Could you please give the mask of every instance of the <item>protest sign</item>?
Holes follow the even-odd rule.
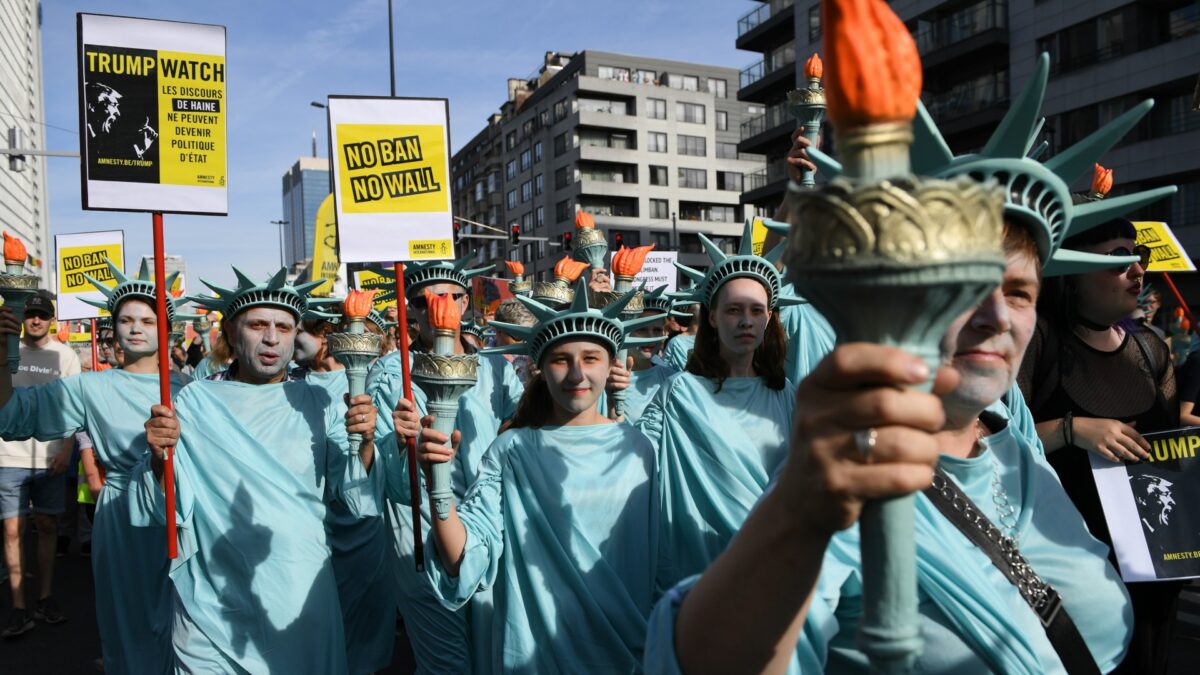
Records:
[[[339,271],[339,262],[337,250],[337,223],[334,211],[333,195],[329,194],[322,202],[315,216],[314,247],[311,269],[312,280],[325,279],[324,283],[313,290],[311,295],[327,297],[332,293]]]
[[[635,288],[644,283],[646,291],[652,291],[662,286],[667,285],[665,292],[672,292],[677,290],[677,281],[678,271],[674,264],[678,257],[678,251],[652,251],[648,253],[641,271],[635,278],[634,284]],[[610,270],[612,265],[611,261],[616,252],[610,252]]]
[[[1171,230],[1166,222],[1140,221],[1133,223],[1137,232],[1136,244],[1148,246],[1151,252],[1150,263],[1146,271],[1151,272],[1181,272],[1196,271],[1196,267]]]
[[[471,280],[472,284],[472,304],[478,317],[492,318],[498,305],[506,299],[514,297],[509,288],[509,279],[494,277],[476,277]]]
[[[763,256],[766,239],[768,235],[768,231],[762,218],[756,216],[752,222],[752,249],[753,255],[759,256]]]
[[[1200,456],[1200,426],[1171,431],[1143,434],[1151,444],[1150,460],[1130,464],[1109,462],[1089,453],[1094,477],[1123,579],[1128,582],[1200,577]]]
[[[359,290],[378,290],[376,297],[394,289],[394,281],[373,270],[367,269],[361,269],[354,272],[354,285]],[[375,309],[381,312],[388,306],[394,303],[390,300],[381,301],[377,299],[372,302]]]
[[[82,197],[83,209],[141,211],[226,215],[227,210],[226,103],[225,27],[221,26],[80,13],[77,17],[78,76]]]
[[[73,234],[55,235],[57,279],[56,311],[58,320],[89,319],[109,315],[106,310],[87,304],[84,299],[102,302],[106,299],[102,292],[96,289],[85,275],[90,276],[112,287],[116,282],[106,261],[110,260],[124,273],[123,231],[115,230]]]
[[[330,96],[328,100],[328,118],[334,188],[335,209],[341,261],[348,262],[454,259],[449,164],[450,155],[448,101],[441,99]]]

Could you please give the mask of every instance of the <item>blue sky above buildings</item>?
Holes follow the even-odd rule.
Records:
[[[229,217],[165,216],[167,253],[185,255],[189,268],[189,291],[199,290],[199,277],[220,283],[231,277],[230,265],[264,276],[278,264],[278,228],[268,222],[281,218],[281,176],[300,156],[311,154],[311,132],[317,131],[319,156],[327,156],[324,111],[309,105],[329,94],[388,94],[387,0],[315,1],[252,0],[80,2],[44,0],[42,29],[48,149],[78,149],[75,12],[92,12],[226,25],[229,111]],[[620,0],[550,3],[527,0],[457,0],[449,2],[395,0],[397,95],[450,98],[452,146],[455,150],[477,133],[506,98],[506,78],[533,76],[547,50],[569,52],[590,49],[742,68],[755,60],[755,54],[734,49],[737,18],[754,8],[754,3],[723,0]],[[51,158],[49,168],[51,234],[117,229],[125,229],[129,266],[151,251],[149,214],[82,211],[78,161]]]

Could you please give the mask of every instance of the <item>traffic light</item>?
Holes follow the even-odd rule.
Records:
[[[455,244],[458,244],[461,240],[461,225],[457,222],[453,222],[453,235]]]
[[[623,245],[623,234],[617,232],[614,236],[614,246],[618,251]]]
[[[568,251],[571,250],[572,242],[572,232],[566,232],[563,236],[563,248]]]
[[[511,243],[515,245],[519,243],[520,239],[520,229],[518,225],[512,225],[511,228]]]

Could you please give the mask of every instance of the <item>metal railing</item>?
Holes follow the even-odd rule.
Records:
[[[741,17],[738,21],[737,37],[740,37],[757,27],[779,12],[790,7],[794,4],[794,0],[776,0],[762,5]]]
[[[778,160],[770,163],[762,169],[744,175],[743,184],[743,192],[748,192],[763,188],[771,184],[789,177],[786,162],[782,160]]]
[[[1007,101],[1009,96],[1007,71],[996,74],[957,86],[942,94],[929,97],[925,100],[926,107],[933,118],[939,121],[961,117]]]
[[[740,125],[740,140],[744,140],[787,123],[796,123],[788,111],[787,102],[782,102],[770,106],[764,114],[755,117],[745,122]]]
[[[770,74],[782,69],[794,66],[796,60],[794,48],[774,55],[769,59],[764,59],[741,71],[739,79],[740,88],[744,89]]]
[[[1007,27],[1007,0],[985,0],[934,22],[914,35],[918,50],[921,55],[947,47],[989,30]]]

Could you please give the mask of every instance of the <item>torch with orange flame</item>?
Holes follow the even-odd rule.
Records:
[[[819,55],[815,53],[805,62],[805,74],[808,87],[788,93],[789,111],[796,119],[798,124],[802,127],[805,138],[815,147],[817,143],[826,108],[826,95],[821,83],[824,72],[824,65]],[[808,188],[815,187],[813,172],[802,169],[801,185]]]
[[[377,290],[350,290],[343,302],[343,326],[341,331],[328,333],[326,337],[328,351],[345,369],[350,397],[354,397],[365,393],[365,381],[371,363],[380,356],[383,344],[382,337],[367,330],[365,322],[372,308],[372,302]],[[359,433],[349,434],[349,442],[352,449],[356,452],[363,439]]]
[[[624,297],[633,287],[636,275],[640,273],[645,263],[647,256],[656,246],[652,245],[629,248],[622,246],[620,250],[613,255],[612,269],[615,280],[613,292],[597,292],[591,294],[591,304],[595,307],[603,307]],[[644,296],[642,291],[638,291],[628,302],[621,313],[622,319],[629,320],[638,318],[644,310]],[[621,388],[610,393],[609,400],[618,419],[624,414],[626,397],[626,391]],[[627,363],[628,349],[618,350],[616,361],[623,366]]]
[[[782,210],[788,214],[787,274],[795,287],[832,325],[840,341],[896,345],[921,357],[935,373],[940,362],[939,343],[950,321],[972,307],[999,283],[1006,265],[1001,246],[1003,191],[993,183],[981,184],[965,176],[945,181],[913,176],[909,161],[912,127],[922,83],[921,63],[910,32],[883,0],[826,0],[822,1],[828,112],[836,137],[843,172],[817,191],[790,185]],[[922,648],[918,610],[913,496],[866,503],[860,521],[864,597],[859,643],[876,673],[910,672]],[[932,381],[917,388],[930,392]]]
[[[0,275],[0,295],[4,300],[4,305],[10,307],[17,321],[23,321],[24,308],[27,300],[37,292],[39,276],[24,274],[24,268],[27,257],[27,250],[21,240],[4,232],[4,246],[5,272]],[[17,373],[19,365],[19,336],[15,334],[8,334],[5,341],[7,353],[6,358],[10,373]]]
[[[523,263],[519,261],[512,261],[506,260],[505,264],[509,271],[513,276],[513,280],[509,282],[509,289],[514,295],[523,296],[529,296],[532,290],[532,283],[524,278],[525,269]]]
[[[433,352],[417,352],[413,354],[412,377],[427,394],[427,412],[434,416],[433,428],[449,436],[454,432],[460,399],[477,381],[478,356],[456,353],[462,312],[452,294],[435,294],[428,290],[423,293],[427,304],[427,318],[435,334]],[[437,517],[442,520],[447,519],[453,498],[452,465],[448,463],[433,464],[430,474],[430,500]]]
[[[572,260],[571,257],[564,257],[555,264],[553,271],[555,278],[554,282],[547,282],[539,281],[532,284],[532,298],[543,304],[552,307],[561,307],[571,303],[574,298],[574,283],[589,266],[589,262]]]
[[[608,254],[608,243],[603,233],[596,227],[593,215],[581,210],[576,213],[575,225],[576,229],[572,251],[575,260],[587,263],[587,266],[596,269],[604,269]]]
[[[1113,170],[1105,168],[1097,162],[1094,166],[1094,173],[1090,192],[1088,198],[1093,201],[1098,201],[1105,198],[1113,186]]]

